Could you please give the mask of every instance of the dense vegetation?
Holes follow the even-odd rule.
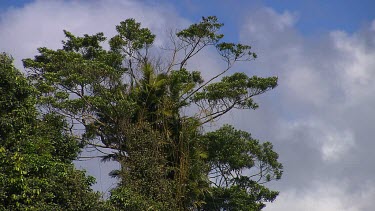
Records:
[[[160,49],[154,46],[155,34],[132,19],[125,20],[116,27],[118,34],[108,40],[109,49],[102,46],[106,39],[102,33],[80,37],[64,30],[66,38],[61,49],[38,48],[39,54],[33,59],[24,59],[24,65],[28,72],[27,79],[15,69],[9,56],[2,53],[0,63],[0,102],[1,112],[0,143],[1,169],[0,198],[2,209],[11,210],[196,210],[261,210],[267,202],[273,201],[279,193],[262,185],[268,181],[281,179],[282,165],[277,161],[278,155],[273,151],[271,143],[255,140],[245,131],[236,130],[233,126],[225,125],[214,131],[206,132],[204,127],[233,109],[254,109],[259,106],[253,101],[253,97],[276,87],[277,77],[262,78],[255,76],[250,77],[243,73],[227,74],[237,62],[250,61],[256,58],[249,45],[222,42],[223,34],[218,33],[222,25],[215,17],[208,17],[170,36],[170,46]],[[116,169],[110,173],[119,179],[119,185],[111,191],[109,199],[103,200],[89,188],[94,180],[72,166],[72,162],[84,147],[93,147],[104,153],[102,159],[121,163],[121,169]],[[216,48],[219,55],[224,61],[223,69],[212,71],[219,73],[213,77],[204,81],[200,71],[189,70],[187,64],[205,48]],[[164,52],[165,57],[156,57],[155,50]]]
[[[36,111],[37,92],[20,72],[14,68],[11,58],[5,54],[0,54],[0,161],[0,210],[39,210],[43,211],[54,210],[104,210],[104,203],[100,199],[100,195],[91,191],[90,186],[95,180],[91,177],[86,177],[84,172],[75,170],[72,161],[77,157],[79,150],[78,142],[66,130],[68,125],[63,116],[53,112],[42,114]]]

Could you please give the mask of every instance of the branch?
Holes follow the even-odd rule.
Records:
[[[184,101],[191,97],[192,96],[201,89],[211,82],[227,72],[232,66],[232,64],[228,64],[228,67],[223,71],[206,82],[200,86],[195,90],[191,92],[188,96],[187,96],[181,101]]]

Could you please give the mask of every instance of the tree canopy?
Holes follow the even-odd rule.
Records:
[[[0,161],[0,210],[81,210],[104,210],[104,202],[100,199],[100,195],[91,190],[90,185],[94,183],[94,178],[86,176],[83,171],[76,170],[71,161],[76,159],[80,149],[77,140],[67,132],[68,125],[63,116],[53,112],[41,114],[36,109],[37,97],[37,91],[17,69],[13,66],[11,57],[5,54],[0,54]]]
[[[159,47],[154,45],[155,35],[133,19],[127,19],[116,26],[117,34],[108,40],[109,47],[104,49],[103,44],[107,39],[102,32],[92,35],[76,36],[64,30],[66,38],[61,49],[54,50],[43,47],[38,49],[39,53],[35,58],[23,60],[28,76],[27,80],[15,70],[7,56],[3,56],[1,69],[7,77],[2,77],[0,94],[2,110],[7,111],[1,115],[5,130],[0,130],[2,144],[0,155],[11,160],[2,162],[13,176],[9,177],[23,181],[27,177],[34,186],[22,182],[4,183],[2,187],[14,184],[9,190],[15,191],[15,196],[0,192],[0,196],[16,206],[27,206],[41,195],[48,197],[55,194],[49,201],[61,197],[63,201],[53,202],[53,206],[68,206],[75,204],[78,210],[103,210],[104,203],[88,188],[93,181],[81,172],[74,169],[71,163],[81,148],[92,147],[103,153],[102,159],[120,162],[121,168],[112,170],[111,175],[119,179],[119,185],[111,191],[105,207],[120,210],[261,210],[267,202],[272,202],[279,193],[267,188],[264,183],[282,178],[282,166],[278,161],[278,155],[273,150],[271,143],[254,139],[248,132],[238,130],[227,124],[214,131],[206,131],[205,125],[210,124],[233,109],[255,109],[259,106],[252,98],[277,87],[277,77],[258,77],[239,72],[228,74],[236,63],[251,61],[257,57],[248,45],[222,42],[224,35],[218,32],[223,25],[212,15],[186,28],[170,34],[170,46],[161,48],[168,56],[159,58],[153,51]],[[224,61],[224,66],[211,78],[202,78],[201,71],[190,70],[187,64],[206,48],[213,48]],[[57,181],[76,182],[70,186],[53,185]],[[63,189],[57,194],[52,191],[65,187],[73,189]],[[17,162],[21,158],[31,160]],[[73,180],[74,174],[81,179]]]

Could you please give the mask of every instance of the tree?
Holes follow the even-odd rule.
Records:
[[[36,109],[37,99],[37,93],[24,76],[13,66],[11,57],[3,53],[0,56],[0,182],[0,210],[88,210],[105,210],[105,203],[101,200],[99,195],[91,190],[90,186],[95,180],[91,177],[86,177],[84,172],[74,169],[72,162],[77,156],[80,149],[76,140],[67,133],[67,124],[62,116],[52,112],[44,115],[39,114]]]
[[[39,92],[43,112],[47,114],[51,112],[63,115],[70,124],[72,133],[83,146],[95,148],[103,153],[103,160],[113,159],[121,164],[121,169],[112,171],[112,175],[120,179],[119,185],[111,191],[110,202],[120,210],[261,210],[264,206],[264,202],[273,201],[278,193],[267,188],[262,183],[281,179],[282,165],[277,161],[278,155],[272,149],[272,144],[268,142],[261,143],[251,137],[249,133],[236,130],[231,126],[226,125],[214,132],[205,132],[204,124],[209,124],[233,109],[255,109],[259,106],[253,101],[253,97],[277,87],[277,77],[262,78],[255,76],[249,77],[244,73],[235,73],[228,76],[228,72],[237,62],[254,60],[256,56],[248,45],[222,42],[223,35],[218,32],[223,25],[214,17],[203,17],[202,21],[170,35],[172,47],[164,50],[172,56],[164,59],[153,56],[155,34],[132,19],[128,19],[115,26],[118,34],[109,40],[109,50],[104,49],[101,44],[106,39],[102,33],[78,37],[66,31],[62,49],[54,50],[39,47],[39,54],[33,59],[24,59],[24,65],[29,71],[29,77]],[[225,63],[223,70],[215,76],[205,81],[201,76],[200,71],[187,70],[187,63],[204,49],[215,48]],[[192,115],[185,115],[185,108],[196,112]]]

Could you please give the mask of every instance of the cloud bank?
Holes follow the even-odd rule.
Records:
[[[242,117],[242,127],[253,132],[255,136],[262,137],[273,142],[285,166],[285,180],[275,185],[281,190],[280,196],[267,210],[370,210],[374,204],[368,199],[375,198],[374,190],[362,184],[374,184],[375,169],[370,167],[375,160],[375,156],[371,151],[375,146],[372,136],[375,117],[374,83],[375,77],[375,20],[352,34],[337,30],[315,37],[307,37],[296,31],[294,25],[299,19],[290,12],[279,14],[267,7],[253,13],[245,18],[241,34],[242,41],[252,43],[255,49],[259,49],[260,59],[254,63],[253,72],[264,75],[278,75],[280,84],[273,94],[269,94],[259,98],[261,107],[258,111]]]
[[[295,26],[299,19],[292,10],[279,13],[270,8],[263,7],[244,15],[241,24],[240,41],[252,45],[259,58],[250,64],[235,66],[237,70],[262,76],[278,75],[280,85],[274,90],[256,99],[261,106],[257,111],[249,111],[233,112],[224,119],[239,127],[252,133],[255,138],[272,141],[286,170],[284,176],[279,182],[269,184],[273,188],[280,190],[280,195],[273,204],[269,204],[265,210],[288,210],[329,211],[333,210],[354,211],[370,211],[373,207],[373,198],[375,198],[374,180],[375,144],[373,137],[375,114],[375,51],[375,20],[350,34],[339,29],[316,36],[307,36],[300,33]],[[35,56],[37,47],[60,48],[63,37],[62,29],[67,29],[75,34],[94,33],[103,31],[108,38],[115,33],[115,25],[127,18],[134,18],[160,36],[156,44],[162,46],[166,40],[160,39],[169,32],[165,29],[181,28],[191,22],[176,14],[173,6],[165,4],[152,5],[141,1],[129,1],[111,0],[109,1],[36,1],[23,7],[9,10],[0,16],[0,50],[8,52],[15,57],[17,66],[21,67],[21,59]],[[108,179],[107,172],[117,166],[104,163],[98,165],[95,160],[76,164],[87,169],[89,174],[96,176],[98,183],[94,188],[100,191],[107,191],[114,181]],[[191,66],[205,71],[208,76],[220,62],[209,51]]]
[[[155,43],[162,46],[166,42],[165,38],[169,30],[185,26],[190,22],[180,17],[178,17],[168,5],[147,5],[139,1],[124,1],[120,0],[98,1],[57,1],[39,0],[28,4],[21,8],[10,9],[0,16],[0,51],[10,53],[15,59],[15,63],[18,68],[22,69],[22,64],[21,60],[25,58],[31,58],[37,54],[37,47],[46,47],[54,49],[61,48],[61,42],[64,38],[63,29],[67,30],[76,35],[90,34],[94,34],[98,32],[104,32],[105,37],[112,37],[116,32],[114,27],[127,18],[134,18],[144,26],[150,28],[157,36]],[[97,183],[92,188],[102,192],[106,192],[115,185],[115,180],[108,177],[108,173],[112,170],[119,167],[113,163],[98,163],[98,159],[81,162],[76,162],[76,167],[87,169],[88,174],[97,177]],[[85,152],[85,156],[95,156],[98,152]]]

